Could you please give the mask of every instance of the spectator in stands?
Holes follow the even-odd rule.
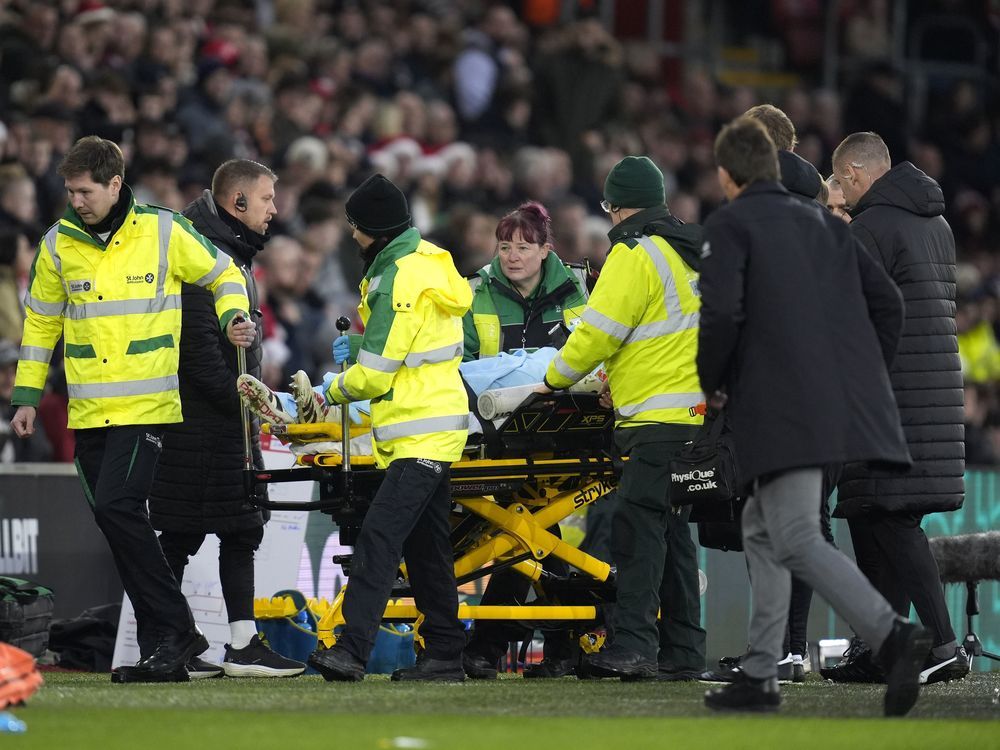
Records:
[[[18,227],[0,225],[0,330],[7,339],[11,340],[16,344],[20,342],[21,331],[25,315],[22,300],[26,288],[33,255],[31,245],[25,232]]]
[[[51,447],[47,439],[44,429],[38,429],[31,435],[20,437],[15,434],[11,422],[16,410],[12,403],[16,368],[18,361],[18,347],[12,342],[0,338],[0,464],[28,462],[41,462],[51,460]]]

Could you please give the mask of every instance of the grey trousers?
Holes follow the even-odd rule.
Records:
[[[850,559],[823,539],[821,534],[818,508],[822,487],[822,470],[817,467],[783,472],[758,485],[743,511],[742,528],[745,550],[753,586],[748,655],[743,663],[744,672],[754,680],[776,677],[777,663],[784,655],[782,649],[789,604],[792,574],[809,584],[877,652],[892,628],[896,613]]]

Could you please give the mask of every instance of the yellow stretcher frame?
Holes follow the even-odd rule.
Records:
[[[489,566],[511,567],[537,586],[544,572],[540,561],[553,554],[596,583],[609,583],[612,577],[611,565],[583,552],[547,531],[550,527],[609,494],[617,485],[615,466],[609,456],[570,458],[542,456],[504,459],[466,458],[452,465],[452,498],[462,511],[489,522],[490,526],[455,558],[455,576],[459,581]],[[597,605],[470,605],[460,602],[458,616],[464,620],[593,622],[598,616]],[[286,475],[278,481],[293,481],[289,475],[307,473],[303,480],[318,479],[318,471],[329,486],[344,475],[340,453],[299,454],[297,464],[314,470],[293,469],[282,472],[255,472],[264,481],[273,480],[274,474]],[[342,607],[349,581],[331,602],[310,599],[309,608],[317,618],[318,644],[329,649],[337,642],[336,629],[345,624]],[[273,428],[264,424],[264,431],[294,442],[337,441],[341,436],[340,424],[294,424]],[[382,621],[413,622],[417,645],[422,646],[419,630],[423,617],[411,600],[389,600]],[[505,506],[497,502],[492,494],[462,495],[469,488],[498,482],[521,483],[513,502]],[[377,474],[372,456],[351,456],[349,473],[356,478]],[[285,616],[277,613],[289,605],[266,599],[255,601],[255,617]],[[289,504],[273,503],[271,508],[289,508]],[[400,569],[406,575],[405,563]]]

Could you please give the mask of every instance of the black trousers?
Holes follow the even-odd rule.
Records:
[[[419,631],[426,645],[427,658],[452,659],[460,655],[465,644],[465,629],[457,617],[458,601],[449,520],[451,501],[448,463],[424,459],[398,459],[392,463],[364,518],[355,548],[343,605],[346,627],[336,643],[360,661],[367,662],[374,644],[381,619],[395,581],[400,559],[405,558],[408,576],[417,608],[425,617]]]
[[[467,649],[483,656],[491,662],[499,661],[511,641],[529,639],[533,633],[532,629],[498,621],[483,620],[476,623],[474,632]],[[492,575],[481,599],[481,605],[516,605],[525,603],[531,584],[529,580],[514,570],[507,569]],[[573,632],[569,628],[544,632],[543,657],[559,660],[572,658],[576,653],[576,645]],[[542,559],[542,566],[545,571],[561,577],[567,576],[569,571],[567,563],[553,556],[549,556]],[[547,529],[551,533],[561,539],[559,525]]]
[[[948,612],[938,567],[921,526],[923,515],[898,513],[876,515],[848,520],[858,566],[899,615],[907,616],[912,603],[921,622],[934,633],[934,646],[949,644],[956,640]]]
[[[701,609],[696,545],[691,536],[689,525],[690,506],[679,513],[673,513],[669,499],[670,476],[669,459],[685,445],[684,441],[640,442],[631,447],[617,494],[617,505],[612,519],[611,550],[617,569],[617,602],[613,616],[614,642],[659,663],[663,668],[671,670],[691,669],[700,671],[705,668],[706,631],[700,625]],[[616,440],[625,439],[622,434],[649,428],[639,427],[616,431]]]
[[[227,533],[219,533],[219,569],[221,586],[229,622],[254,620],[253,602],[254,594],[254,554],[263,539],[263,526]],[[190,558],[198,552],[206,537],[206,533],[189,533],[163,530],[159,538],[166,559],[178,583],[182,582],[185,568]]]
[[[134,607],[140,643],[155,643],[157,634],[188,631],[195,626],[190,609],[167,562],[148,517],[147,500],[162,444],[163,427],[159,425],[131,425],[125,426],[76,430],[75,436],[76,447],[75,462],[86,495],[97,523],[107,540],[125,590]]]

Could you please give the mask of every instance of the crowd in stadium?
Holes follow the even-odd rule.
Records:
[[[278,173],[277,215],[257,272],[265,320],[265,382],[277,388],[300,368],[316,379],[329,369],[335,318],[354,312],[362,266],[342,214],[347,194],[373,172],[381,172],[406,191],[416,227],[453,254],[460,273],[470,274],[492,259],[498,218],[527,198],[541,201],[553,215],[556,252],[565,260],[600,266],[609,246],[600,193],[609,168],[627,154],[646,154],[664,171],[670,211],[685,222],[700,222],[724,200],[715,176],[711,142],[721,125],[763,100],[780,105],[798,128],[797,152],[829,176],[831,151],[848,132],[873,129],[883,137],[895,161],[908,158],[942,185],[960,259],[958,316],[966,375],[967,450],[970,464],[1000,464],[1000,349],[996,342],[1000,288],[1000,116],[995,95],[972,81],[953,80],[932,91],[921,120],[909,118],[900,72],[885,64],[862,65],[839,92],[805,85],[774,94],[720,84],[704,71],[690,66],[679,84],[669,86],[656,52],[646,43],[614,39],[595,13],[580,12],[575,23],[531,24],[519,3],[455,3],[438,0],[359,3],[289,0],[253,4],[219,1],[125,0],[106,6],[96,0],[15,0],[0,7],[0,335],[1,387],[11,378],[23,313],[21,303],[36,243],[66,205],[57,163],[78,136],[96,134],[121,144],[127,159],[126,179],[138,200],[181,210],[208,188],[214,168],[232,156],[262,161]],[[72,459],[72,438],[65,429],[65,388],[55,367],[41,415],[49,434],[32,445],[6,445],[0,460]],[[861,55],[880,19],[859,12],[845,37],[846,52]]]

